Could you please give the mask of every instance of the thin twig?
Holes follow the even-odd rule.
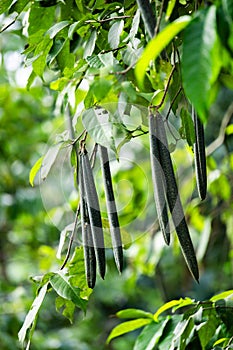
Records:
[[[99,53],[101,54],[110,53],[108,52],[113,52],[113,53],[126,47],[126,45],[123,45],[116,48],[107,50],[103,50]]]
[[[155,30],[155,36],[157,36],[157,34],[158,34],[161,21],[163,13],[163,9],[165,0],[162,0],[159,14]]]
[[[0,34],[5,31],[11,26],[15,23],[18,16],[14,19],[14,20],[0,30]]]
[[[225,139],[225,130],[233,114],[233,101],[228,108],[222,120],[218,137],[208,146],[206,152],[207,156],[211,155],[216,149],[222,145]]]
[[[131,18],[131,16],[125,15],[123,16],[115,16],[108,18],[100,20],[86,20],[85,22],[86,24],[97,23],[102,23],[109,22],[113,20],[119,20],[124,19]]]
[[[180,87],[174,96],[169,107],[168,111],[166,115],[166,118],[165,119],[167,120],[170,113],[173,105],[176,99],[182,90],[182,87]]]
[[[60,268],[61,271],[65,266],[68,261],[69,257],[70,257],[71,249],[73,244],[76,228],[78,222],[78,218],[80,213],[80,204],[79,204],[76,211],[74,223],[74,227],[71,234],[69,242],[68,249],[66,255],[66,256],[62,265]]]
[[[136,60],[134,63],[129,66],[125,69],[121,71],[113,72],[113,74],[120,75],[124,75],[125,74],[134,67],[137,62]]]
[[[94,168],[96,157],[98,146],[98,145],[96,142],[90,156],[91,167]]]
[[[164,90],[164,93],[160,103],[158,105],[154,106],[149,106],[152,108],[156,108],[154,109],[159,110],[162,106],[165,100],[170,84],[173,74],[176,68],[175,64],[172,69],[168,78],[168,80]]]

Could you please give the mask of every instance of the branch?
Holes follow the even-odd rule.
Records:
[[[150,108],[156,108],[154,109],[159,110],[162,106],[165,100],[170,84],[173,74],[176,68],[175,64],[172,69],[168,78],[168,80],[164,90],[164,93],[160,103],[158,105],[154,106],[150,106]]]
[[[218,137],[208,146],[206,152],[207,156],[211,155],[214,151],[222,145],[225,139],[225,130],[233,114],[233,101],[228,108],[222,120]]]
[[[108,18],[100,20],[86,20],[85,22],[86,24],[97,23],[102,23],[109,22],[113,20],[119,20],[124,19],[131,18],[131,16],[125,15],[123,16],[115,16]]]

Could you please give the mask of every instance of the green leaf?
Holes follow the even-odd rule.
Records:
[[[91,86],[91,89],[92,91],[96,97],[98,102],[105,98],[108,93],[109,92],[112,85],[112,81],[108,80],[101,78],[103,79],[95,80]]]
[[[210,301],[215,302],[222,299],[226,299],[230,297],[230,298],[233,297],[233,290],[227,290],[229,291],[225,291],[212,297],[210,300]]]
[[[152,320],[147,318],[139,318],[139,319],[128,321],[116,326],[111,332],[108,338],[107,339],[107,344],[110,343],[111,340],[121,335],[128,333],[144,326],[152,322]]]
[[[222,5],[224,13],[229,24],[231,25],[233,21],[233,2],[230,0],[222,0]]]
[[[215,334],[219,324],[219,320],[217,316],[215,308],[210,306],[210,307],[203,308],[202,313],[202,322],[195,328],[197,328],[197,332],[203,349],[206,349],[207,344],[209,343]],[[193,315],[195,321],[195,316],[199,311],[197,313]]]
[[[146,326],[142,331],[138,337],[135,343],[133,350],[152,350],[154,349],[156,344],[158,344],[159,340],[163,333],[164,329],[167,324],[170,318],[166,318],[163,322],[157,323],[153,322]]]
[[[18,338],[21,344],[23,345],[24,341],[25,341],[27,332],[30,328],[34,322],[36,318],[38,312],[40,308],[45,296],[47,291],[48,283],[45,283],[40,289],[38,294],[36,298],[35,298],[30,310],[27,315],[24,321],[23,325],[20,330],[18,334]]]
[[[34,72],[39,76],[42,77],[45,69],[47,56],[53,44],[53,42],[54,41],[50,40],[49,36],[46,36],[38,45],[35,50],[34,54],[35,56],[39,55],[39,56],[32,64]]]
[[[180,321],[177,325],[173,333],[174,333],[174,335],[171,344],[171,349],[174,349],[185,350],[186,346],[188,343],[189,337],[191,332],[195,330],[194,327],[194,322],[192,318],[190,316],[188,319]]]
[[[182,108],[180,114],[182,122],[181,135],[182,137],[186,138],[187,141],[189,146],[193,146],[193,145],[195,142],[195,133],[193,121],[191,116],[186,109]]]
[[[112,132],[112,126],[109,120],[109,113],[104,110],[105,109],[99,108],[91,108],[89,109],[84,111],[82,115],[82,121],[84,126],[88,132],[95,142],[106,147],[111,147],[115,152],[115,144]]]
[[[84,59],[88,57],[89,56],[91,56],[95,48],[95,45],[97,37],[97,32],[94,30],[91,34],[91,35],[85,46],[83,57]]]
[[[75,309],[75,304],[71,301],[63,298],[59,296],[58,296],[55,301],[56,309],[58,312],[62,313],[62,315],[69,319],[70,323],[74,322],[73,321],[73,317]]]
[[[203,122],[206,121],[209,107],[213,101],[212,89],[220,71],[221,65],[221,59],[216,29],[216,10],[215,6],[211,6],[207,11],[200,12],[198,17],[194,19],[186,29],[184,35],[182,62],[182,73],[184,90],[187,96],[193,104],[199,116]]]
[[[27,4],[28,4],[28,0],[17,0],[10,9],[10,12],[14,13],[13,12],[21,13],[24,9]]]
[[[187,297],[186,296],[183,300],[181,297],[180,302],[177,306],[176,304],[172,309],[172,312],[174,312],[179,309],[186,306],[191,305],[195,303],[195,300]]]
[[[158,322],[158,318],[160,315],[161,314],[165,311],[176,306],[178,306],[182,304],[184,300],[185,299],[180,298],[179,300],[173,300],[166,303],[158,309],[154,315],[154,321],[157,322]]]
[[[116,316],[120,318],[152,318],[153,320],[153,314],[146,312],[143,310],[137,309],[133,309],[132,308],[128,309],[122,310],[116,313]]]
[[[42,162],[44,157],[43,156],[39,158],[33,166],[30,171],[29,178],[29,182],[32,187],[34,186],[34,180],[36,176],[42,165]]]
[[[170,24],[165,27],[160,33],[149,42],[137,63],[135,69],[135,75],[137,80],[140,87],[143,88],[143,83],[147,67],[148,67],[151,61],[156,59],[162,51],[177,34],[181,31],[189,24],[191,20],[191,16],[182,16]]]
[[[219,345],[219,344],[227,342],[229,339],[227,338],[221,338],[217,340],[213,345],[214,346]]]
[[[28,28],[29,40],[30,40],[31,35],[34,34],[36,35],[38,32],[42,31],[42,36],[40,33],[40,37],[42,37],[46,31],[47,30],[53,25],[54,21],[54,16],[55,8],[53,7],[46,8],[42,8],[34,6],[33,5],[30,9],[29,16],[29,20],[28,18],[29,24]]]
[[[128,37],[123,41],[125,42],[127,40],[133,41],[138,31],[139,26],[140,22],[140,13],[139,9],[138,9],[135,14],[133,19],[130,31]]]
[[[13,1],[14,0],[1,0],[0,5],[0,14],[4,13],[5,12],[9,9],[10,6]]]
[[[166,317],[168,318],[168,321],[165,328],[161,338],[160,337],[159,344],[159,349],[162,350],[174,350],[174,349],[171,345],[174,335],[174,332],[179,322],[183,319],[183,315],[173,315],[172,317],[170,316]]]
[[[72,258],[72,259],[69,264],[69,272],[70,276],[71,276],[69,280],[70,282],[73,286],[77,286],[81,289],[80,291],[80,295],[82,299],[88,300],[90,295],[91,294],[93,290],[87,286],[85,271],[83,247],[77,247]]]
[[[121,20],[114,23],[113,24],[110,28],[108,35],[108,42],[111,48],[111,49],[115,49],[118,47],[120,40],[120,36],[122,31],[124,27],[124,22],[125,21]]]
[[[50,28],[49,29],[45,34],[46,35],[47,35],[51,38],[49,39],[53,39],[59,32],[70,24],[72,23],[69,21],[62,21],[58,23],[57,23]]]
[[[77,306],[83,310],[85,313],[86,307],[86,300],[85,300],[80,297],[80,288],[79,288],[72,286],[68,280],[68,278],[64,275],[62,271],[59,272],[54,274],[50,279],[50,283],[53,288],[57,293],[60,296],[65,299],[70,300]]]

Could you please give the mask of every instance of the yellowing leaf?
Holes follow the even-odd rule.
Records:
[[[42,165],[43,159],[44,157],[43,156],[39,158],[31,169],[30,171],[29,178],[29,182],[32,187],[34,186],[34,180],[36,176]]]
[[[166,303],[158,309],[154,315],[154,321],[157,322],[158,322],[158,318],[160,314],[169,309],[176,306],[181,305],[179,304],[183,303],[183,299],[182,298],[178,300],[173,300],[169,302]]]
[[[119,336],[137,329],[142,327],[152,322],[152,320],[148,318],[139,318],[139,319],[128,321],[121,324],[115,327],[111,332],[107,340],[107,344],[113,339]]]

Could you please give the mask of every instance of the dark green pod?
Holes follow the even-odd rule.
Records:
[[[154,197],[160,228],[162,232],[165,241],[169,246],[170,240],[170,231],[168,214],[167,210],[166,195],[165,196],[166,191],[165,186],[166,186],[159,153],[159,147],[158,142],[157,131],[155,125],[155,118],[153,114],[149,114],[149,127],[150,149],[150,156],[151,162],[152,178],[154,190]]]
[[[123,266],[123,253],[121,236],[118,217],[113,188],[112,183],[111,172],[109,162],[108,152],[106,147],[99,145],[100,155],[101,166],[103,175],[104,185],[106,199],[106,203],[109,221],[114,256],[117,268],[119,272],[122,272]]]
[[[105,248],[100,209],[98,197],[95,185],[91,166],[89,158],[86,150],[81,151],[82,166],[83,170],[84,188],[86,195],[86,200],[90,222],[91,229],[96,258],[97,260],[100,275],[104,280],[106,266],[105,257]]]
[[[198,189],[199,196],[203,201],[206,197],[207,189],[207,181],[206,164],[205,143],[204,128],[202,123],[194,109],[193,109],[192,113],[194,125],[195,133],[195,141],[193,149],[194,151],[195,168],[196,174],[197,189]]]
[[[96,260],[94,247],[91,230],[90,221],[86,201],[86,197],[84,188],[84,184],[82,166],[82,160],[80,163],[79,173],[80,195],[80,210],[81,214],[82,234],[84,254],[84,258],[86,277],[88,287],[93,289],[95,285],[96,279]]]
[[[189,232],[180,198],[176,181],[173,167],[170,154],[168,147],[167,138],[163,120],[161,115],[158,112],[156,115],[156,128],[158,131],[158,140],[160,157],[162,166],[165,176],[166,181],[167,199],[169,207],[183,254],[190,271],[194,278],[198,281],[199,279],[199,273],[198,266],[194,249]]]

